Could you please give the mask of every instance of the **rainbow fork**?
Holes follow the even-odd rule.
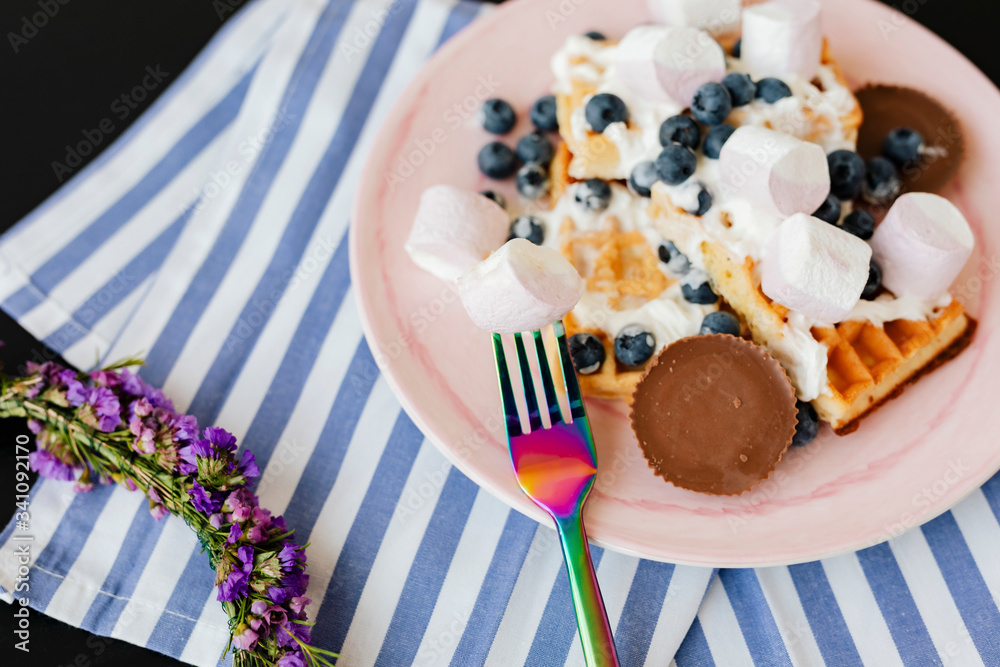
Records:
[[[529,429],[526,433],[519,418],[501,335],[493,334],[494,350],[511,459],[518,482],[525,494],[553,518],[559,536],[568,573],[580,638],[587,665],[591,667],[619,666],[612,634],[591,557],[582,518],[583,505],[595,481],[597,464],[594,442],[568,349],[565,330],[561,320],[553,324],[558,346],[557,360],[567,396],[571,422],[563,420],[541,332],[535,329],[532,334],[549,420],[548,427],[543,422],[522,334],[515,333],[514,338],[528,419]]]

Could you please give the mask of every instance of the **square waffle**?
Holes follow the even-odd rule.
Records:
[[[937,309],[927,321],[895,320],[880,326],[864,321],[844,321],[832,327],[813,327],[809,333],[826,348],[826,391],[812,402],[820,418],[829,422],[835,431],[842,435],[853,431],[862,417],[901,392],[905,385],[952,357],[967,345],[975,325],[959,302],[953,301],[946,307]],[[719,243],[704,240],[701,245],[706,268],[718,293],[733,307],[749,327],[753,340],[767,349],[781,361],[781,339],[790,334],[788,325],[788,309],[772,301],[761,292],[752,258],[739,262]],[[654,187],[651,214],[657,227],[669,239],[699,224],[698,220],[673,206],[662,191]]]

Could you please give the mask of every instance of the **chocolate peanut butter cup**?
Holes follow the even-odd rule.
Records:
[[[952,178],[959,169],[965,151],[962,127],[952,112],[935,99],[918,90],[906,87],[887,85],[868,85],[855,93],[863,112],[863,118],[858,137],[858,153],[865,159],[881,155],[883,140],[893,129],[907,127],[917,131],[923,138],[925,147],[919,159],[898,169],[903,192],[939,192]]]
[[[783,369],[763,348],[731,335],[713,334],[680,339],[662,350],[649,367],[635,390],[630,416],[632,427],[649,466],[657,475],[676,486],[698,492],[719,495],[735,495],[745,492],[770,475],[791,443],[796,427],[796,401],[793,388]]]

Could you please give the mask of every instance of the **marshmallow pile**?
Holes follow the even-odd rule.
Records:
[[[882,270],[882,281],[884,286],[898,296],[909,296],[930,301],[938,300],[944,294],[961,271],[972,252],[974,241],[973,233],[961,212],[948,199],[929,193],[908,193],[896,200],[870,240],[874,255]]]
[[[748,7],[743,11],[742,28],[741,59],[746,66],[757,75],[781,77],[792,73],[810,81],[815,76],[820,63],[823,41],[820,16],[820,4],[812,0],[773,0]]]
[[[584,292],[585,284],[576,269],[558,251],[520,239],[512,239],[483,261],[462,274],[457,281],[460,298],[473,322],[482,329],[496,333],[512,333],[539,329],[560,319],[576,305]]]
[[[492,200],[477,193],[446,185],[428,187],[422,195],[412,229],[404,247],[417,265],[443,280],[453,281],[465,271],[502,245],[508,237],[510,221],[504,209]]]
[[[653,101],[672,101],[684,106],[689,106],[699,87],[706,83],[721,81],[725,74],[725,54],[720,45],[706,32],[692,27],[676,26],[669,27],[645,25],[630,30],[618,44],[615,57],[615,65],[619,78],[637,95]]]
[[[822,323],[837,323],[844,319],[858,302],[868,279],[872,250],[866,242],[833,225],[806,214],[797,213],[780,224],[770,238],[762,261],[761,290],[775,302]]]
[[[761,209],[780,217],[786,217],[798,213],[814,213],[826,199],[830,191],[830,178],[826,154],[821,146],[766,128],[754,126],[740,126],[730,137],[720,151],[719,164],[723,188],[746,199]]]

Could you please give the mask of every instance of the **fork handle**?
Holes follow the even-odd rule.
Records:
[[[587,667],[618,667],[619,663],[610,626],[591,557],[581,514],[577,511],[568,516],[555,519],[569,578],[579,633]]]

